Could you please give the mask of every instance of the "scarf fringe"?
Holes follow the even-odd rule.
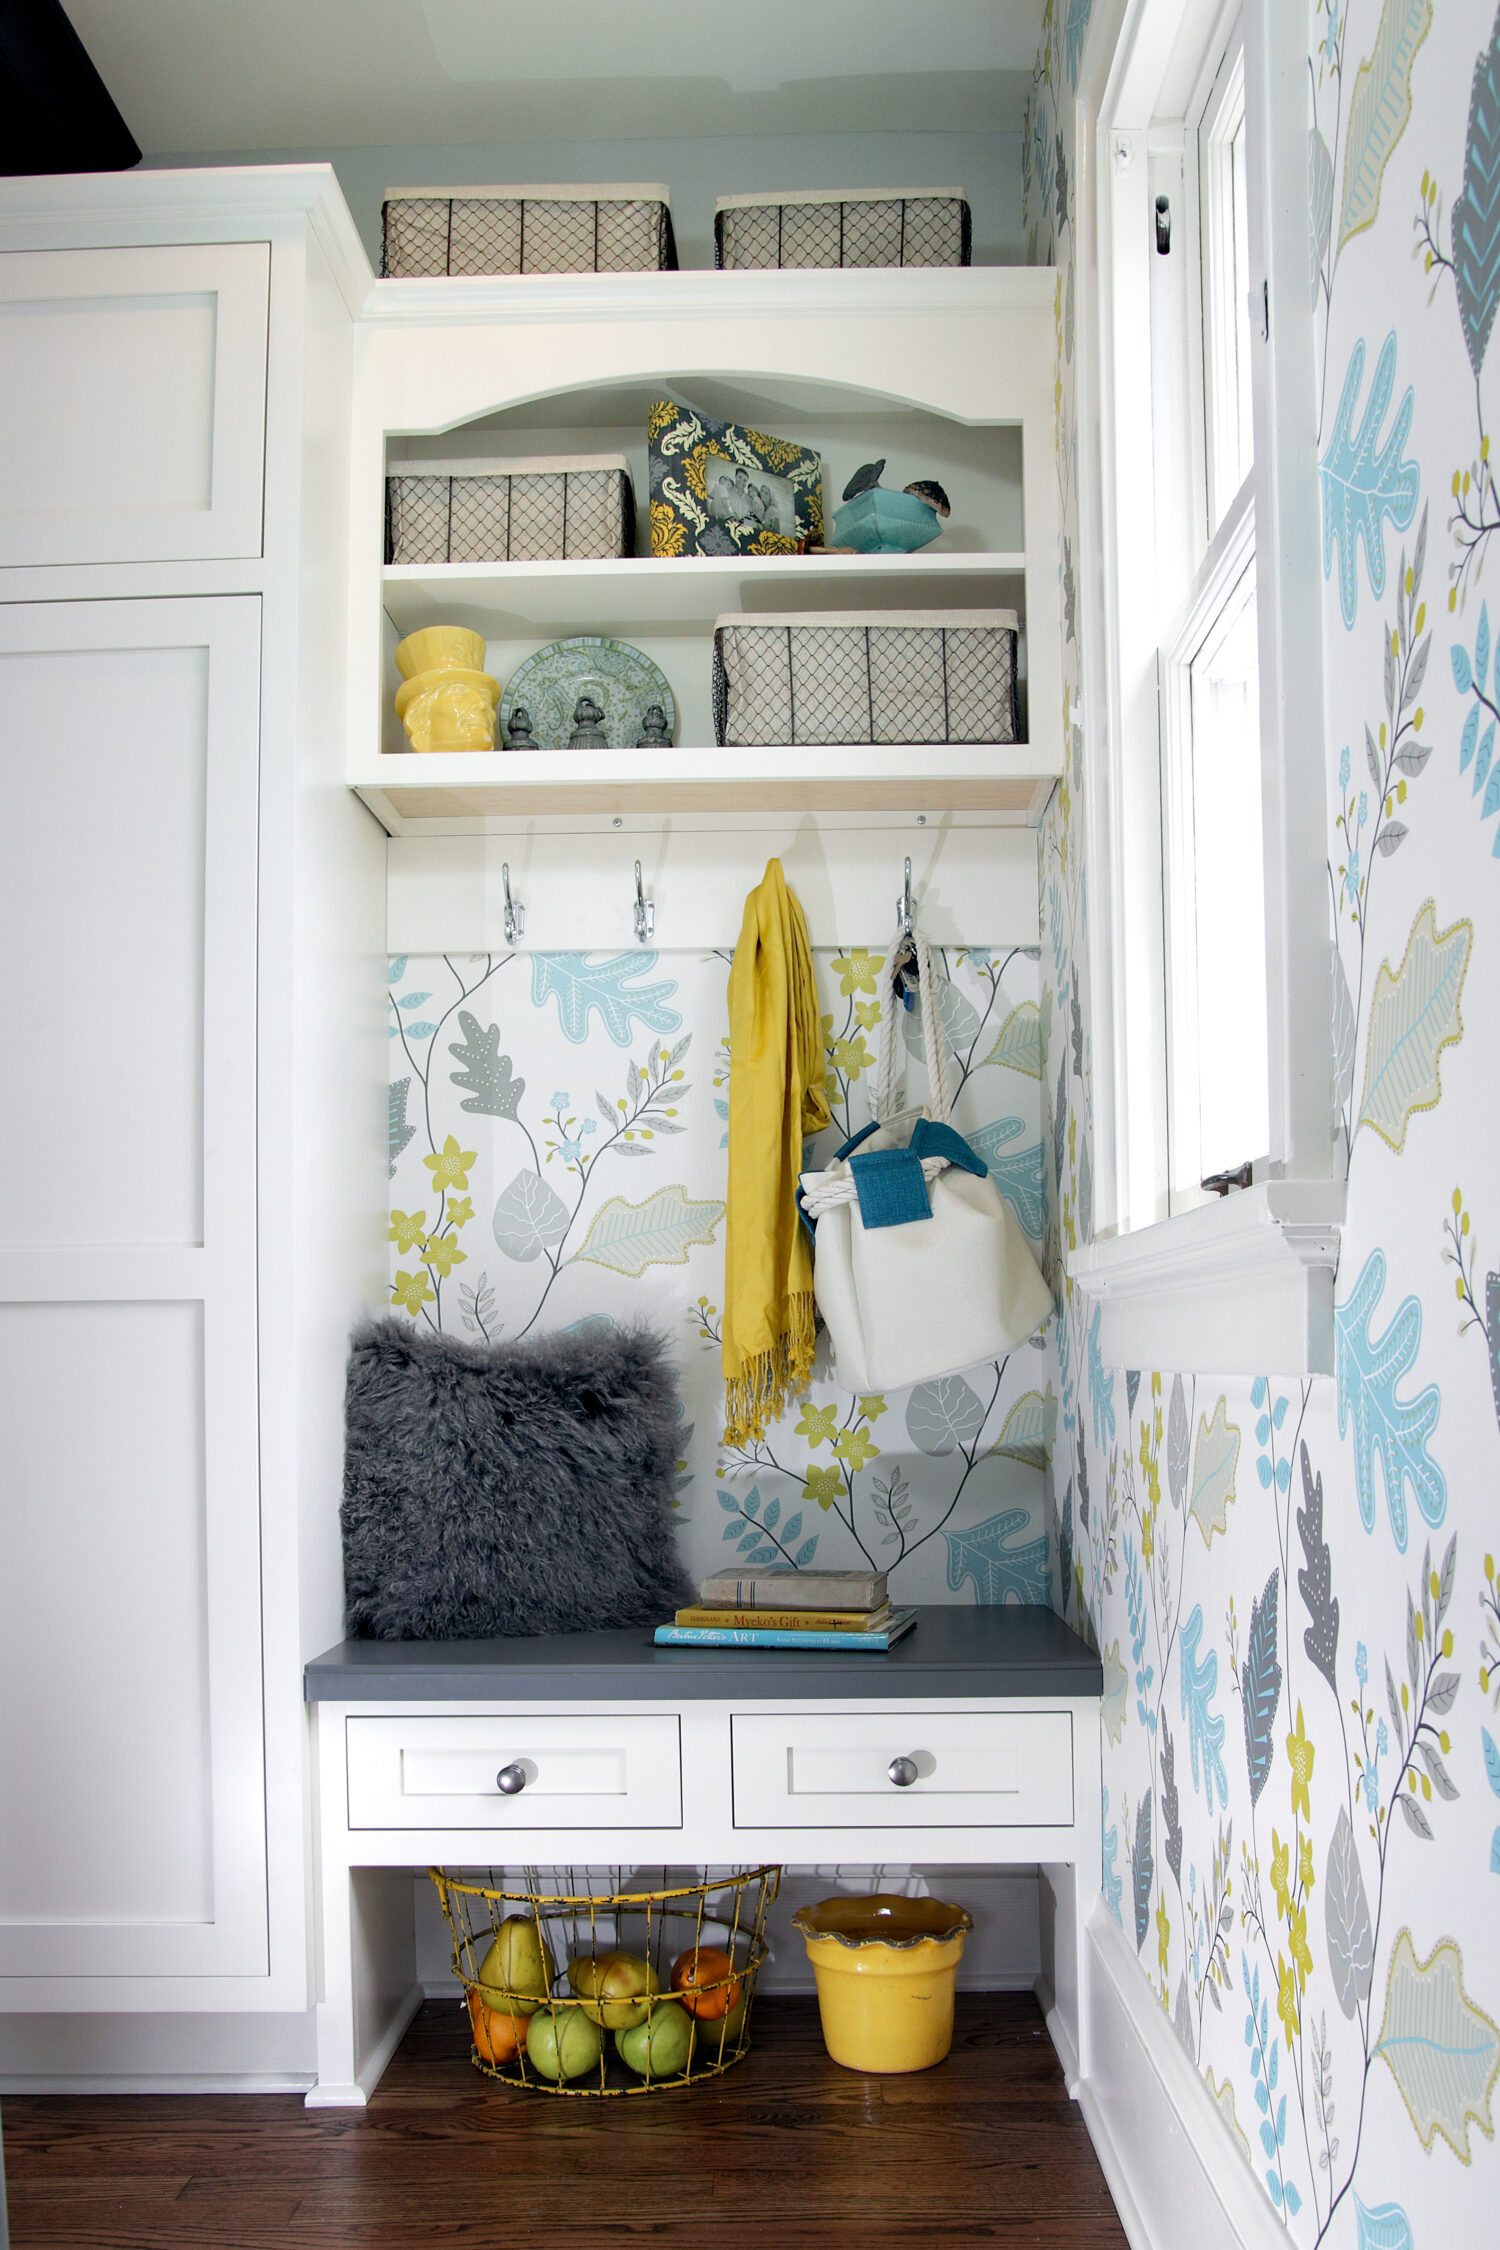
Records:
[[[738,1371],[726,1379],[724,1443],[730,1446],[744,1446],[763,1439],[771,1425],[805,1388],[810,1379],[816,1347],[814,1298],[809,1290],[786,1299],[783,1329],[770,1349],[746,1358]]]

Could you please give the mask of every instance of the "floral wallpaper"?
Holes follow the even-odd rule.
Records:
[[[678,1343],[683,1409],[679,1542],[694,1576],[730,1565],[887,1568],[898,1600],[1055,1602],[1042,1475],[1058,1405],[1041,1338],[1005,1360],[902,1392],[857,1395],[841,1391],[821,1359],[809,1396],[758,1445],[723,1451],[719,1337],[727,1160],[727,958],[635,950],[611,957],[557,953],[397,959],[390,964],[390,1303],[399,1314],[437,1330],[498,1339],[603,1320],[646,1319]],[[955,1119],[986,1160],[1039,1253],[1047,1218],[1039,1094],[1044,1038],[1036,951],[971,949],[949,955],[942,1017],[954,1059]],[[866,1122],[879,1041],[878,950],[817,955],[836,1127],[807,1149],[811,1168]],[[909,1088],[918,1097],[924,1077],[916,1015],[906,1020]]]
[[[1489,351],[1500,290],[1500,21],[1472,0],[1317,0],[1307,7],[1308,245],[1317,312],[1326,691],[1327,849],[1339,1140],[1350,1192],[1336,1299],[1336,1374],[1313,1382],[1225,1381],[1107,1367],[1061,1259],[1092,1227],[1086,827],[1091,731],[1079,692],[1074,394],[1074,104],[1093,0],[1049,0],[1026,135],[1028,250],[1057,267],[1058,459],[1063,492],[1067,774],[1043,831],[1043,1003],[1049,1258],[1065,1299],[1057,1328],[1059,1414],[1053,1467],[1064,1608],[1104,1656],[1104,1897],[1244,2159],[1296,2243],[1408,2250],[1495,2240],[1500,2004],[1500,1202],[1487,1156],[1497,1112],[1500,1003],[1500,683],[1491,617],[1500,503],[1490,452],[1500,354]]]

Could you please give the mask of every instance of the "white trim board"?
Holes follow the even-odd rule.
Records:
[[[1097,1902],[1085,1932],[1089,2070],[1076,2095],[1131,2250],[1286,2250],[1287,2233],[1222,2121],[1216,2105],[1103,1903]]]
[[[746,894],[761,880],[768,858],[778,856],[803,904],[813,945],[871,944],[892,932],[907,858],[911,860],[913,909],[931,943],[1035,947],[1040,941],[1035,830],[960,826],[938,816],[928,825],[876,830],[828,828],[812,817],[718,832],[682,815],[648,832],[596,822],[593,833],[556,833],[545,820],[517,820],[503,836],[393,838],[388,846],[388,945],[394,954],[503,950],[503,866],[509,866],[512,897],[526,912],[523,948],[589,950],[633,947],[634,864],[640,860],[644,893],[656,908],[653,944],[659,949],[732,948],[739,936]]]

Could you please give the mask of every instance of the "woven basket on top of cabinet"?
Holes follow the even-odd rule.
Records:
[[[936,189],[917,192],[861,191],[836,197],[827,193],[751,194],[719,198],[715,216],[715,262],[722,270],[855,267],[968,266],[971,258],[971,213],[961,189]]]
[[[677,256],[667,188],[656,184],[438,187],[387,190],[383,207],[383,275],[393,278],[575,273],[677,269]]]

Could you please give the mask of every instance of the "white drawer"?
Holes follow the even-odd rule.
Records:
[[[873,1714],[737,1714],[731,1719],[735,1827],[740,1828],[942,1828],[1070,1826],[1074,1819],[1071,1715],[1064,1710],[912,1715],[895,1710]],[[890,1778],[896,1760],[906,1760],[918,1770],[904,1786]]]
[[[431,1716],[347,1720],[348,1817],[350,1829],[481,1829],[495,1832],[606,1828],[680,1828],[682,1799],[679,1721],[675,1716],[603,1714],[552,1716],[523,1713],[494,1716]],[[522,1766],[525,1784],[514,1794],[503,1793],[496,1780],[502,1767]]]

